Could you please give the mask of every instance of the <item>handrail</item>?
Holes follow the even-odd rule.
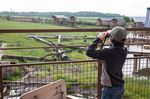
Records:
[[[21,49],[39,49],[42,48],[40,49],[45,48],[67,48],[80,47],[88,47],[86,45],[82,45],[74,46],[69,46],[67,45],[63,46],[59,45],[61,46],[45,46],[47,47],[42,46],[28,47],[10,47],[4,48],[0,48],[0,50],[8,50]]]
[[[75,46],[77,45],[72,46],[68,46],[68,45],[63,46],[59,45],[61,46],[40,46],[26,47],[10,47],[4,48],[0,48],[0,50],[9,50],[22,49],[37,49],[50,48],[72,48],[75,47],[73,48],[80,47],[84,47],[84,48],[88,46],[89,45],[79,45]],[[124,44],[126,45],[141,45],[150,44],[150,43],[145,43],[147,42],[143,43],[133,43],[135,44],[129,43]],[[107,46],[107,44],[103,45],[106,46]]]
[[[56,64],[69,63],[79,63],[86,62],[90,62],[99,61],[95,59],[92,60],[82,60],[68,61],[59,61],[45,62],[41,62],[33,63],[29,63],[15,64],[0,64],[0,67],[8,67],[12,66],[10,67],[24,66],[30,66],[31,64],[31,66],[35,65],[39,65],[52,64]]]
[[[9,66],[13,67],[22,66],[27,66],[40,65],[52,64],[56,64],[69,63],[75,63],[88,62],[92,62],[96,61],[94,62],[99,61],[97,59],[93,59],[91,60],[82,60],[68,61],[58,61],[44,62],[30,63],[14,64],[0,64],[0,67],[11,67]],[[133,59],[146,58],[150,58],[150,56],[138,56],[136,57],[128,57],[125,59]]]
[[[91,28],[86,28],[88,29],[0,29],[0,33],[24,33],[39,32],[46,32],[44,33],[49,32],[100,32],[108,30],[109,29],[105,29],[93,28],[95,29]],[[150,31],[150,28],[126,28],[127,31]]]

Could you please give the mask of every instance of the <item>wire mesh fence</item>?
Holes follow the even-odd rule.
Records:
[[[136,57],[132,58],[128,58],[125,63],[123,70],[125,82],[125,90],[124,99],[149,99],[150,97],[150,57]]]
[[[90,61],[85,60],[87,61],[78,61],[58,62],[54,62],[30,64],[5,65],[1,65],[3,77],[3,79],[1,79],[3,83],[3,87],[1,86],[3,90],[3,95],[5,99],[10,99],[15,97],[19,97],[22,94],[26,92],[34,89],[46,84],[60,79],[64,79],[66,81],[67,91],[68,94],[77,95],[75,96],[82,97],[91,99],[95,99],[97,98],[98,74],[98,64],[97,60],[88,60]],[[136,57],[134,58],[127,58],[126,62],[125,62],[123,70],[125,83],[125,90],[124,99],[149,99],[150,97],[150,57]]]
[[[93,61],[86,61],[66,62],[58,62],[44,63],[36,64],[12,65],[8,65],[2,66],[3,74],[3,89],[6,89],[4,96],[6,98],[14,97],[18,97],[22,94],[26,92],[34,89],[50,82],[57,81],[55,80],[63,79],[66,81],[67,85],[67,90],[68,94],[81,95],[96,97],[97,91],[97,61],[95,60],[91,60]]]

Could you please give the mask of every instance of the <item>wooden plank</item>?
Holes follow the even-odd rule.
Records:
[[[58,33],[56,32],[63,32],[67,33],[74,32],[101,32],[109,30],[110,29],[101,29],[97,28],[93,29],[94,28],[87,28],[89,29],[85,28],[87,29],[83,28],[85,29],[0,29],[0,33],[31,33],[36,32],[34,33],[38,32],[49,33],[54,32]],[[150,31],[150,28],[126,28],[127,31]]]
[[[61,40],[61,35],[58,35],[58,44],[60,44]]]
[[[20,99],[67,99],[66,85],[64,80],[59,80],[54,82],[53,82],[38,88],[34,90],[28,92],[22,95],[21,95]]]
[[[3,55],[2,58],[7,59],[16,59],[20,61],[28,60],[33,61],[45,61],[45,62],[49,61],[53,61],[53,60],[45,58],[44,56],[44,58],[38,57],[27,56],[23,56],[11,55]]]

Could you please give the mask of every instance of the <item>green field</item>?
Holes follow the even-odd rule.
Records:
[[[28,47],[45,46],[50,46],[46,44],[45,44],[34,39],[29,37],[30,35],[45,36],[45,35],[50,36],[62,35],[71,36],[86,36],[84,35],[92,36],[97,34],[95,33],[80,33],[74,32],[76,33],[19,33],[21,34],[17,33],[18,34],[12,33],[7,34],[5,33],[1,33],[0,36],[1,39],[0,40],[1,43],[7,43],[7,47]],[[70,27],[68,27],[62,26],[49,24],[37,23],[31,23],[21,22],[9,21],[0,19],[0,28],[3,29],[37,29],[65,29]],[[10,50],[4,51],[4,54],[18,55],[21,56],[30,56],[41,57],[46,55],[50,53],[54,53],[51,48],[50,51],[45,51],[45,49],[23,49],[21,50]],[[84,60],[85,58],[84,51],[77,50],[75,49],[70,49],[68,48],[63,50],[72,50],[71,53],[66,53],[71,59],[76,60]],[[73,40],[65,41],[61,41],[61,44],[70,45],[86,45],[90,44],[91,40],[87,41],[88,42],[83,42],[83,39],[79,39],[81,40]],[[57,43],[59,41],[56,39],[44,39],[50,41]],[[84,55],[81,55],[82,54]]]
[[[17,29],[15,28],[19,29],[23,28],[23,29],[27,28],[25,29],[53,29],[58,28],[62,29],[63,28],[67,28],[67,27],[55,25],[48,24],[34,23],[21,22],[9,21],[2,19],[0,19],[0,26],[1,30],[3,28],[10,28]]]

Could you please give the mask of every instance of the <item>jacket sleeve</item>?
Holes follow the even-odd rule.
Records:
[[[103,49],[95,50],[97,49],[97,45],[102,43],[102,41],[98,38],[97,37],[87,49],[86,54],[86,55],[90,57],[95,59],[106,60],[108,56],[108,53],[107,49]]]

